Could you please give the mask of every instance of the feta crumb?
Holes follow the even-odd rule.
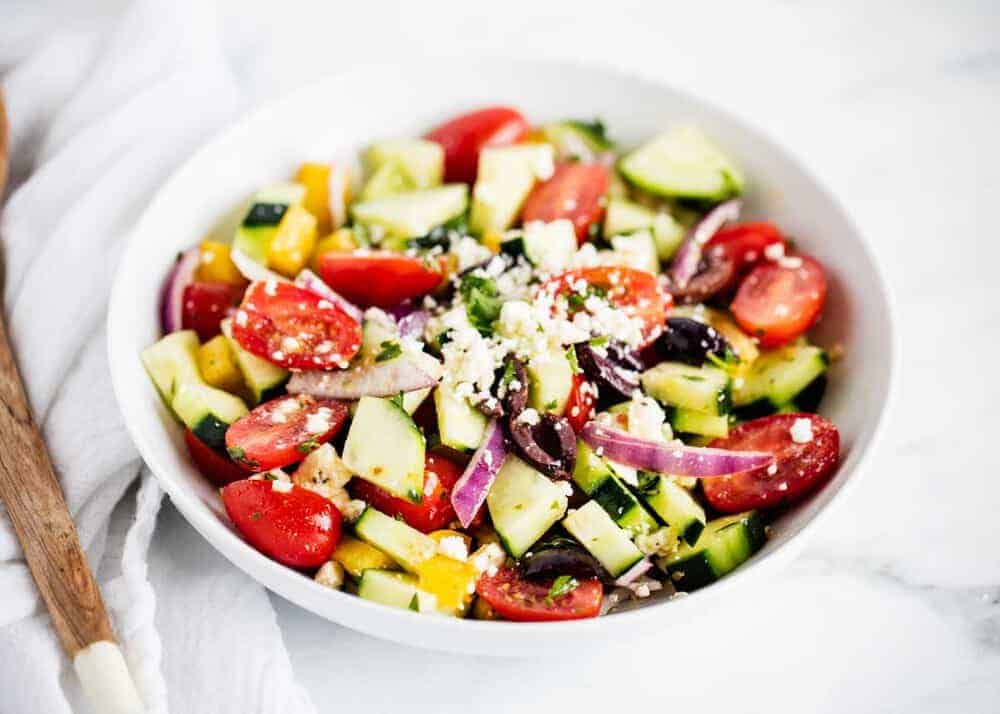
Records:
[[[342,588],[344,581],[344,570],[340,563],[333,561],[328,561],[321,566],[314,577],[315,581],[320,584],[333,589],[338,590]]]
[[[235,321],[238,326],[243,327],[247,325],[248,319],[248,315],[245,310],[239,309],[241,310],[237,310],[235,317]]]
[[[270,279],[265,282],[265,294],[272,297],[276,295],[277,287],[277,281],[273,279]]]
[[[561,480],[559,481],[555,481],[556,485],[567,498],[573,496],[573,486],[569,481]]]
[[[807,443],[813,440],[812,423],[810,419],[806,418],[800,418],[795,420],[790,430],[790,434],[793,441],[797,443]]]
[[[466,542],[462,537],[455,535],[453,536],[446,536],[438,540],[437,549],[440,554],[458,561],[465,562],[468,558],[468,550]]]
[[[471,555],[470,560],[473,565],[479,573],[485,573],[490,576],[495,575],[497,571],[504,563],[506,559],[506,555],[503,549],[496,543],[491,542],[483,545],[479,548]]]
[[[778,468],[776,463],[772,463],[767,467],[766,473],[770,476],[774,476],[777,472]]]
[[[516,418],[515,422],[518,424],[526,424],[529,426],[534,426],[540,423],[540,417],[537,411],[532,408],[527,408]]]
[[[281,493],[287,493],[291,492],[293,488],[293,484],[289,481],[275,480],[271,482],[273,491]]]
[[[784,243],[774,243],[767,246],[764,250],[764,255],[768,260],[777,261],[784,257],[785,253],[785,248]]]

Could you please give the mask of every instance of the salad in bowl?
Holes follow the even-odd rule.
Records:
[[[367,600],[433,615],[526,621],[581,619],[603,615],[627,601],[695,590],[730,574],[765,543],[773,515],[822,486],[835,470],[841,450],[837,426],[818,414],[831,355],[806,337],[823,312],[827,281],[822,264],[799,251],[776,224],[741,219],[741,196],[747,179],[737,164],[697,126],[677,124],[637,146],[617,146],[600,121],[567,120],[533,125],[515,108],[490,106],[449,120],[420,137],[376,140],[352,160],[303,164],[293,178],[264,186],[250,197],[230,243],[206,240],[181,254],[165,282],[161,304],[162,337],[140,355],[153,385],[182,427],[192,462],[219,490],[230,521],[247,543],[275,561]]]

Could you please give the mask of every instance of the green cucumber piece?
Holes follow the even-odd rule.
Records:
[[[353,473],[394,495],[417,503],[421,502],[424,480],[425,446],[424,436],[406,411],[391,400],[373,397],[362,397],[357,406],[343,450],[343,461]]]
[[[660,263],[655,242],[650,231],[644,229],[628,235],[617,235],[610,238],[613,252],[618,258],[621,264],[655,274],[660,272]]]
[[[470,215],[470,228],[472,232],[480,235],[490,232],[501,232],[513,225],[519,214],[523,203],[537,181],[550,177],[554,169],[554,155],[552,146],[547,144],[526,144],[506,147],[486,148],[480,153],[477,176]]]
[[[197,363],[197,356],[199,341],[196,333],[192,330],[182,330],[166,335],[141,353],[140,358],[149,376],[165,403],[170,406],[179,385],[183,383],[199,383],[203,382]]]
[[[435,188],[416,190],[379,199],[357,203],[351,209],[352,215],[357,222],[370,226],[378,226],[396,238],[403,239],[426,235],[434,228],[463,213],[466,209],[468,201],[468,187],[464,184],[448,184]]]
[[[367,569],[362,573],[358,586],[357,594],[361,598],[394,607],[433,614],[438,609],[436,596],[419,588],[416,577],[399,572],[379,569]]]
[[[616,523],[632,537],[651,532],[657,528],[657,522],[616,474],[606,461],[595,453],[589,445],[582,441],[577,442],[577,457],[572,478],[574,482],[589,496],[604,508]]]
[[[411,177],[401,162],[397,160],[388,160],[370,175],[366,181],[359,197],[361,201],[371,201],[409,192],[419,188],[416,182]]]
[[[743,563],[764,544],[766,537],[765,525],[762,516],[755,510],[710,521],[695,545],[683,544],[675,554],[658,562],[678,590],[691,591],[716,581]]]
[[[354,525],[356,535],[370,545],[387,554],[408,571],[416,572],[420,565],[436,554],[437,544],[433,539],[408,525],[404,521],[393,518],[369,506]]]
[[[667,131],[622,158],[618,167],[627,180],[642,189],[655,195],[717,202],[739,194],[744,190],[744,178],[739,169],[698,129],[687,125]]]
[[[614,236],[625,235],[646,229],[650,230],[659,260],[664,261],[672,257],[683,240],[686,230],[671,214],[664,211],[656,212],[644,206],[622,198],[609,200],[602,233],[607,240]]]
[[[599,154],[613,148],[613,144],[608,140],[604,123],[596,119],[591,121],[569,120],[545,124],[539,130],[542,139],[554,147],[557,157],[564,160],[591,161]]]
[[[482,441],[487,422],[486,416],[473,407],[466,399],[455,394],[453,384],[442,381],[435,390],[434,395],[440,442],[445,446],[464,452],[471,452],[478,448]]]
[[[552,481],[515,456],[509,454],[498,473],[487,497],[487,505],[495,529],[505,549],[515,558],[519,558],[553,525],[563,517],[567,504],[567,498],[563,491]]]
[[[573,388],[573,371],[565,352],[559,350],[535,357],[528,362],[526,370],[529,381],[528,406],[540,412],[547,412],[562,416]]]
[[[678,537],[690,544],[696,543],[706,523],[706,515],[704,510],[695,500],[690,493],[667,476],[649,472],[638,472],[638,492],[647,505],[671,528]]]
[[[266,264],[267,252],[270,242],[277,230],[279,224],[289,206],[301,204],[304,199],[306,191],[305,187],[297,183],[287,182],[269,186],[258,191],[253,197],[249,208],[236,233],[232,248],[241,250],[252,259],[262,264]]]
[[[621,575],[643,558],[643,554],[630,539],[627,533],[617,526],[602,506],[592,499],[577,509],[569,512],[563,520],[563,526],[577,540],[598,560],[613,577]]]
[[[290,375],[289,371],[247,351],[232,338],[231,319],[227,318],[221,322],[221,328],[233,352],[235,360],[252,395],[254,404],[260,404],[280,395],[283,391],[283,387]]]
[[[522,230],[501,242],[501,251],[510,255],[522,255],[536,268],[551,273],[558,273],[569,267],[577,251],[577,242],[574,228],[570,221],[564,219],[546,223],[538,221],[529,222]]]
[[[240,398],[221,390],[200,382],[180,383],[177,388],[171,404],[173,410],[190,431],[208,446],[220,450],[225,448],[225,434],[230,425],[248,413],[246,405]]]
[[[672,406],[685,408],[715,416],[723,416],[730,412],[732,401],[732,380],[725,371],[706,364],[701,367],[696,367],[678,362],[663,362],[644,372],[640,378],[644,391],[659,402]]]
[[[754,362],[742,381],[737,383],[733,391],[733,404],[738,407],[746,407],[763,401],[771,407],[770,412],[790,402],[826,371],[829,360],[824,350],[813,345],[796,344],[762,353]]]
[[[365,163],[369,172],[374,173],[387,163],[393,162],[397,163],[417,189],[431,188],[442,184],[444,165],[444,150],[439,143],[423,139],[404,138],[384,140],[371,145],[365,155]]]
[[[720,416],[697,411],[682,407],[678,407],[673,410],[671,418],[671,425],[674,433],[692,434],[716,438],[722,438],[728,436],[729,430],[729,417],[724,415]]]

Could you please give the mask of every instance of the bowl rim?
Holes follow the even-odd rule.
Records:
[[[153,436],[142,432],[128,415],[135,408],[123,375],[125,360],[137,358],[124,340],[129,328],[122,311],[126,300],[124,266],[134,264],[151,214],[164,197],[215,145],[280,111],[282,107],[331,84],[398,67],[388,62],[365,63],[348,70],[327,75],[241,114],[206,139],[159,187],[126,238],[126,246],[115,269],[106,325],[108,357],[113,391],[126,428],[147,466],[188,523],[231,563],[270,590],[325,619],[371,635],[413,644],[420,640],[386,632],[383,627],[351,622],[349,617],[335,618],[321,611],[311,603],[316,595],[343,599],[346,610],[368,611],[401,628],[424,631],[452,631],[471,638],[532,636],[533,641],[554,634],[566,636],[594,633],[672,616],[682,618],[751,581],[774,571],[800,553],[820,525],[852,494],[884,432],[898,392],[899,358],[896,311],[883,265],[877,259],[869,241],[834,192],[821,183],[798,156],[771,137],[769,133],[701,96],[638,72],[597,63],[541,59],[505,59],[485,56],[460,58],[465,65],[485,66],[502,64],[509,72],[528,72],[540,68],[595,73],[642,85],[649,91],[671,91],[707,113],[722,118],[759,143],[767,153],[777,153],[841,215],[877,279],[868,302],[883,302],[886,321],[885,330],[889,355],[882,356],[887,365],[886,392],[867,438],[853,454],[851,471],[829,501],[793,535],[745,568],[739,568],[706,588],[645,607],[618,612],[614,616],[558,622],[527,623],[434,617],[381,605],[344,592],[330,589],[262,554],[236,535],[220,518],[202,508],[197,495],[161,474],[170,470],[156,454]],[[455,58],[435,57],[416,60],[422,65],[450,62]],[[419,646],[450,650],[463,649],[454,645],[425,642]],[[466,651],[487,652],[480,645]]]

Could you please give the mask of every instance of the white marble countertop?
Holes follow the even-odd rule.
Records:
[[[1000,3],[967,1],[950,3],[770,2],[755,4],[621,2],[588,9],[583,2],[509,2],[488,7],[466,3],[320,3],[223,0],[220,10],[221,40],[242,83],[254,101],[273,97],[314,78],[374,58],[461,52],[572,59],[624,67],[699,94],[764,128],[804,161],[842,200],[872,242],[889,278],[897,309],[903,372],[895,411],[865,478],[844,506],[826,522],[800,558],[772,582],[752,589],[696,631],[651,632],[616,649],[568,653],[556,660],[500,660],[430,653],[375,640],[321,620],[274,596],[278,617],[300,679],[310,689],[319,710],[390,711],[404,702],[409,712],[454,711],[457,703],[473,702],[476,712],[608,710],[653,705],[658,712],[689,705],[714,711],[730,706],[778,712],[991,712],[1000,710],[1000,526],[1000,461],[989,445],[1000,422],[993,407],[1000,394],[987,369],[1000,345],[1000,282],[995,277],[1000,251],[991,219],[1000,194]],[[175,512],[167,508],[161,528],[189,528]],[[100,12],[114,11],[113,0],[97,4]]]

